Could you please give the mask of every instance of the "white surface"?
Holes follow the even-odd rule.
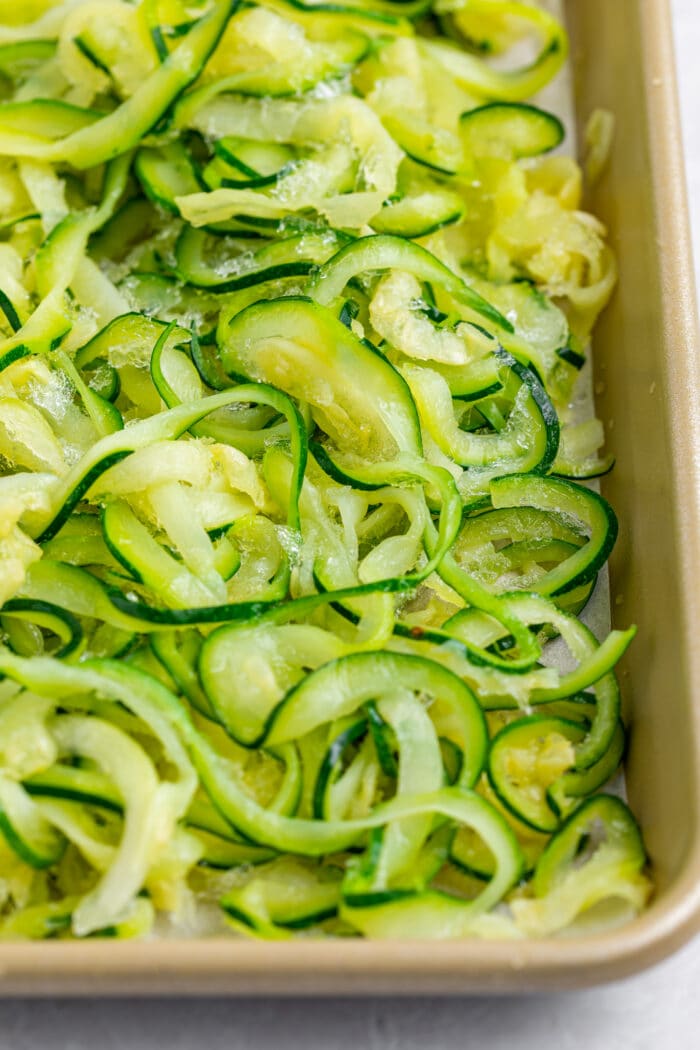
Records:
[[[0,1050],[189,1050],[198,1046],[208,1050],[392,1050],[452,1050],[481,1047],[490,1050],[680,1050],[697,1047],[700,1024],[700,938],[674,958],[641,977],[591,991],[525,999],[297,1001],[222,1001],[0,1002]],[[695,235],[696,271],[700,277],[700,106],[700,3],[696,0],[671,0],[675,19],[692,220]]]

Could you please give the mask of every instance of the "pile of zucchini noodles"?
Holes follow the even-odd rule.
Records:
[[[605,791],[626,742],[614,669],[634,631],[613,631],[600,643],[579,618],[616,539],[615,513],[585,480],[608,471],[601,424],[578,413],[590,329],[614,288],[615,268],[601,223],[580,209],[581,169],[557,148],[565,134],[559,119],[526,102],[553,78],[567,57],[566,32],[542,7],[514,0],[203,0],[1,1],[0,25],[0,938],[132,936],[234,929],[253,936],[514,937],[554,934],[623,900],[625,914],[642,908],[650,889],[639,830],[624,802]],[[555,637],[571,658],[554,667],[547,647]]]

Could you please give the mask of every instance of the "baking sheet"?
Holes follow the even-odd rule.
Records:
[[[578,126],[594,106],[607,105],[617,113],[619,136],[613,164],[595,192],[596,208],[609,224],[622,267],[620,288],[595,337],[597,367],[605,382],[600,404],[603,419],[616,422],[611,436],[619,467],[602,487],[620,513],[622,531],[613,563],[615,622],[640,624],[639,640],[623,669],[624,692],[630,699],[632,734],[628,782],[633,807],[640,813],[658,876],[659,893],[647,913],[620,931],[571,941],[479,942],[416,945],[381,942],[262,944],[232,940],[106,944],[102,942],[0,945],[0,991],[5,994],[266,994],[462,994],[475,991],[512,992],[580,986],[623,976],[653,963],[683,943],[700,925],[700,706],[693,701],[700,692],[700,588],[700,419],[695,392],[700,388],[700,369],[673,70],[673,48],[665,0],[568,0],[566,6],[573,31],[573,64]]]

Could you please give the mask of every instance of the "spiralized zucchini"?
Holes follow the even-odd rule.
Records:
[[[505,937],[557,934],[623,903],[625,914],[641,909],[651,889],[639,829],[623,801],[605,792],[626,743],[614,668],[635,632],[615,630],[599,641],[580,618],[617,536],[615,513],[585,481],[609,470],[600,422],[577,412],[587,380],[588,337],[615,284],[615,263],[600,222],[582,210],[580,168],[558,148],[566,132],[558,118],[529,101],[558,73],[568,54],[565,30],[546,9],[518,0],[351,0],[342,2],[204,0],[76,1],[0,5],[0,938],[31,938],[208,933],[229,927],[248,936]]]

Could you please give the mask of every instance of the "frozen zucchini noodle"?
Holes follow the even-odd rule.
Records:
[[[642,908],[650,890],[640,833],[624,802],[606,790],[626,743],[614,670],[634,631],[613,631],[600,642],[579,619],[616,539],[615,513],[585,480],[608,471],[600,422],[577,414],[589,333],[616,280],[602,224],[580,209],[581,170],[559,147],[565,132],[558,118],[527,102],[556,75],[568,54],[565,30],[542,6],[513,0],[253,0],[0,1],[0,937],[21,938],[195,934],[232,928],[252,936],[517,937],[558,933],[612,908],[627,915]],[[560,667],[549,655],[554,640],[571,655]]]

